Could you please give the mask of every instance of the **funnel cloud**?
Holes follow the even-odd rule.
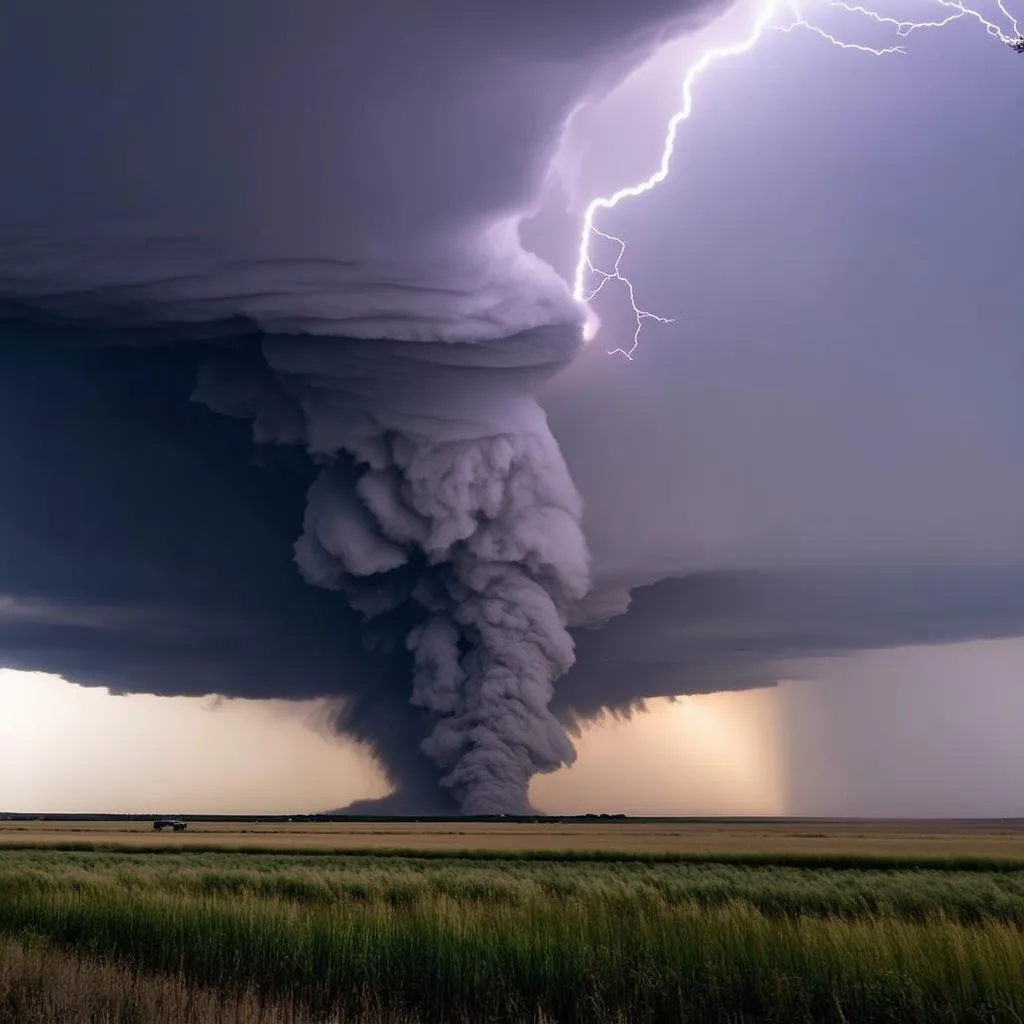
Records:
[[[581,502],[533,391],[575,353],[577,332],[570,328],[542,328],[496,342],[441,344],[271,337],[258,346],[268,373],[227,373],[223,363],[201,376],[197,395],[219,411],[254,420],[263,443],[300,444],[319,467],[308,492],[302,533],[294,547],[298,569],[309,584],[338,592],[367,625],[386,622],[410,655],[411,704],[422,711],[425,734],[420,747],[441,773],[440,781],[469,813],[526,813],[530,777],[572,762],[574,749],[550,708],[555,683],[574,663],[573,642],[566,628],[568,609],[589,590],[588,556],[581,526]],[[239,390],[238,379],[254,382],[250,393]]]

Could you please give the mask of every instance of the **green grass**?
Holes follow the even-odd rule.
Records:
[[[165,852],[158,858],[136,853],[61,853],[48,850],[0,854],[0,893],[113,888],[122,893],[166,894],[179,898],[215,897],[276,899],[309,905],[330,905],[371,901],[402,905],[444,898],[461,902],[495,905],[536,898],[621,900],[630,904],[691,903],[709,907],[744,901],[769,916],[859,916],[885,914],[918,921],[938,915],[963,923],[993,920],[1024,926],[1024,871],[874,870],[847,867],[810,869],[790,866],[750,866],[733,863],[652,862],[642,859],[594,860],[505,858],[441,858],[407,854],[403,857],[296,855],[287,856],[228,853]]]
[[[58,852],[51,849],[0,853],[0,934],[31,936],[149,973],[182,976],[216,990],[246,988],[299,1001],[316,1013],[364,1013],[368,1005],[430,1021],[592,1021],[953,1022],[1017,1022],[1024,1020],[1024,871],[889,870],[651,859],[393,856],[227,853]]]

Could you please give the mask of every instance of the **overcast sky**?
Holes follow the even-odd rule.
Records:
[[[962,567],[984,592],[986,572],[999,572],[998,595],[1010,593],[1005,570],[1024,566],[1024,484],[1017,465],[1024,436],[1024,297],[1017,247],[1024,231],[1024,138],[1017,129],[1024,92],[1024,62],[974,25],[956,23],[941,32],[911,34],[905,55],[880,58],[834,48],[808,32],[771,33],[750,53],[718,65],[696,84],[694,115],[681,130],[672,174],[660,187],[604,216],[599,226],[627,240],[624,264],[643,306],[675,321],[647,325],[632,363],[605,353],[632,336],[622,294],[609,289],[597,304],[603,331],[543,392],[543,405],[585,505],[584,524],[600,586],[613,579],[646,580],[694,571]],[[844,656],[814,662],[781,688],[654,705],[644,721],[588,725],[577,766],[537,780],[530,794],[543,809],[846,814],[1021,814],[1024,642],[1019,600],[926,639],[966,642],[922,649],[919,622],[956,599],[918,584],[907,629],[886,634],[847,621],[838,640],[831,628],[784,657],[841,649]],[[311,742],[302,714],[262,703],[215,710],[174,697],[175,711],[146,697],[114,698],[48,683],[30,701],[8,677],[0,683],[5,736],[1,806],[60,808],[61,759],[79,742],[82,760],[105,780],[95,744],[151,771],[153,801],[183,810],[333,802],[380,795],[382,782],[368,758],[333,737]],[[665,118],[677,105],[683,70],[708,43],[740,35],[749,7],[661,51],[608,99],[582,115],[555,162],[555,185],[523,237],[563,275],[571,275],[582,200],[646,175],[657,163]],[[155,782],[173,752],[141,754],[132,736],[148,735],[156,720],[218,752],[202,776]],[[618,654],[625,665],[686,631],[693,610],[668,593],[654,618],[637,617]],[[734,664],[694,682],[681,655],[661,667],[656,693],[746,686]],[[276,789],[236,770],[280,718]],[[148,792],[104,783],[67,791],[70,802],[143,807]],[[49,709],[88,708],[88,737],[65,741],[38,717],[43,692]],[[232,241],[266,247],[296,207],[290,205]],[[472,184],[480,206],[543,174],[518,168],[491,190]],[[828,26],[874,46],[887,43],[878,29],[834,14]],[[459,188],[440,159],[425,170],[436,188]],[[791,677],[758,661],[750,677],[762,684]],[[741,636],[756,649],[767,620],[754,615]],[[304,788],[336,764],[345,784]],[[374,228],[338,201],[365,245]],[[558,288],[546,282],[540,307],[560,309]],[[635,764],[638,749],[649,751],[642,768],[621,775],[609,765]],[[781,612],[772,645],[796,628]],[[501,301],[493,318],[531,316]],[[330,165],[334,151],[309,156],[312,167]],[[849,650],[895,645],[901,649],[845,656]],[[571,91],[548,63],[549,85]],[[552,37],[566,47],[568,17]],[[527,117],[515,130],[532,139]],[[182,161],[201,159],[186,145]]]

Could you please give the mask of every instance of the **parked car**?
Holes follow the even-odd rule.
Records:
[[[154,821],[153,828],[156,831],[163,831],[167,829],[172,829],[176,832],[184,831],[187,827],[187,823],[179,819],[159,819]]]

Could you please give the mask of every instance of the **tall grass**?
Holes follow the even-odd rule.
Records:
[[[247,855],[61,855],[52,853],[0,854],[0,933],[27,934],[152,975],[180,977],[213,992],[255,991],[272,1000],[295,1000],[321,1019],[335,1015],[361,1019],[368,1009],[423,1021],[478,1021],[783,1022],[1016,1022],[1024,1020],[1024,877],[1021,873],[877,872],[682,864],[354,858],[278,858]]]
[[[513,904],[529,899],[615,899],[627,905],[651,903],[691,903],[710,908],[742,900],[768,916],[824,916],[857,917],[883,914],[920,922],[937,915],[966,924],[994,920],[1024,926],[1024,871],[958,872],[939,870],[802,869],[791,867],[749,867],[726,863],[669,863],[637,861],[498,861],[491,858],[442,860],[415,855],[396,858],[342,856],[334,858],[240,854],[165,854],[158,858],[136,853],[61,854],[51,851],[0,854],[0,894],[114,886],[120,893],[161,893],[179,897],[254,897],[325,906],[367,901],[404,905],[443,897],[460,903]]]
[[[172,1021],[176,1024],[309,1024],[309,1011],[290,1002],[264,1001],[254,991],[226,993],[192,984],[181,976],[145,975],[112,963],[67,953],[35,940],[0,940],[0,1020],[8,1024],[149,1024]]]

